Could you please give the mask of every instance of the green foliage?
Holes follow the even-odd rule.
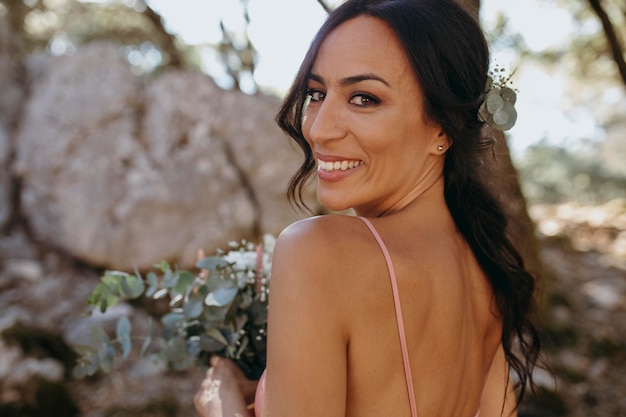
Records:
[[[528,148],[523,156],[516,161],[524,193],[529,203],[546,203],[550,204],[574,201],[583,203],[596,204],[603,203],[612,199],[626,197],[626,177],[624,173],[611,170],[608,165],[604,163],[600,157],[589,151],[573,151],[563,147],[552,146],[544,143],[539,143]]]
[[[246,242],[233,243],[229,252],[218,251],[217,255],[204,258],[197,262],[198,273],[178,270],[165,261],[154,265],[154,270],[148,272],[145,278],[137,271],[132,274],[119,271],[106,271],[88,299],[88,305],[103,312],[121,301],[147,297],[155,299],[168,297],[170,310],[160,318],[162,334],[158,339],[151,334],[140,336],[143,341],[140,351],[142,357],[156,344],[156,356],[175,369],[184,369],[199,361],[205,362],[212,353],[232,358],[250,378],[258,378],[265,366],[265,352],[268,288],[274,237],[266,236],[263,245],[255,246]],[[79,356],[74,372],[74,377],[81,378],[94,374],[99,370],[110,372],[116,356],[121,355],[122,360],[128,359],[133,347],[132,325],[128,317],[121,317],[117,322],[115,338],[111,339],[104,329],[98,325],[92,326],[92,345],[74,347]]]

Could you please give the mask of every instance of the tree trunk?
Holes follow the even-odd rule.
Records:
[[[607,41],[620,75],[624,84],[626,85],[626,61],[624,58],[624,54],[622,46],[615,31],[614,26],[607,13],[602,6],[600,0],[589,0],[590,5],[598,17],[602,25]]]
[[[527,269],[537,277],[541,292],[538,299],[541,311],[545,301],[542,295],[546,293],[549,285],[549,274],[542,265],[540,258],[538,241],[535,235],[535,226],[528,214],[526,201],[522,191],[518,173],[513,163],[505,134],[500,131],[495,131],[496,142],[494,152],[495,159],[490,160],[492,165],[483,179],[495,196],[499,198],[509,218],[508,235],[524,259]],[[464,0],[465,4],[479,17],[480,0]]]

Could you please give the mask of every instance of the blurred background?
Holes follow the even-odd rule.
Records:
[[[97,322],[112,330],[118,317],[129,314],[136,329],[163,313],[163,306],[152,302],[123,303],[106,314],[84,319],[85,301],[106,269],[143,271],[162,259],[184,268],[193,268],[199,248],[210,253],[234,240],[258,241],[263,233],[278,234],[286,225],[309,214],[291,209],[283,194],[289,179],[299,164],[300,155],[274,123],[274,116],[316,29],[339,0],[100,0],[0,0],[0,416],[193,416],[192,399],[202,378],[202,369],[172,370],[138,358],[115,364],[114,371],[79,380],[70,375],[76,358],[71,346],[89,341],[89,323]],[[551,371],[537,371],[540,389],[523,400],[520,416],[626,416],[626,54],[626,6],[618,0],[526,0],[522,2],[495,0],[465,0],[478,14],[491,44],[494,66],[505,67],[518,94],[516,126],[497,142],[496,177],[488,179],[507,207],[512,218],[510,232],[540,282],[540,322],[544,340],[544,358]],[[304,195],[313,213],[325,213],[315,202],[312,183]]]

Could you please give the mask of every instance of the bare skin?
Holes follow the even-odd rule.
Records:
[[[443,169],[445,150],[451,145],[440,127],[425,118],[422,92],[403,50],[393,31],[382,21],[369,17],[358,17],[339,26],[323,43],[312,71],[309,87],[312,99],[306,111],[303,132],[315,156],[324,168],[318,171],[318,200],[333,211],[354,208],[358,215],[369,217],[387,245],[396,272],[409,351],[418,415],[459,417],[484,416],[514,415],[514,393],[507,395],[507,368],[500,345],[501,326],[490,287],[466,242],[456,229],[443,197]],[[279,236],[274,253],[269,314],[267,382],[262,413],[263,417],[351,417],[410,416],[410,411],[388,269],[377,242],[362,221],[349,216],[330,215],[303,220],[290,226]],[[245,394],[231,394],[220,400],[228,403],[229,413],[217,414],[216,397],[195,402],[202,416],[231,416],[245,408]],[[326,164],[345,162],[349,169],[327,168]],[[218,377],[212,374],[208,384]]]
[[[194,405],[201,416],[219,416],[246,417],[250,415],[250,410],[247,405],[253,401],[257,384],[256,381],[249,381],[235,363],[226,359],[215,356],[211,358],[211,367],[207,372],[206,376],[202,383],[200,388],[194,397]]]

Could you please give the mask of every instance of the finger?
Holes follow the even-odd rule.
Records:
[[[213,355],[210,359],[210,363],[212,367],[216,367],[219,363],[221,359],[220,356],[216,355]]]

